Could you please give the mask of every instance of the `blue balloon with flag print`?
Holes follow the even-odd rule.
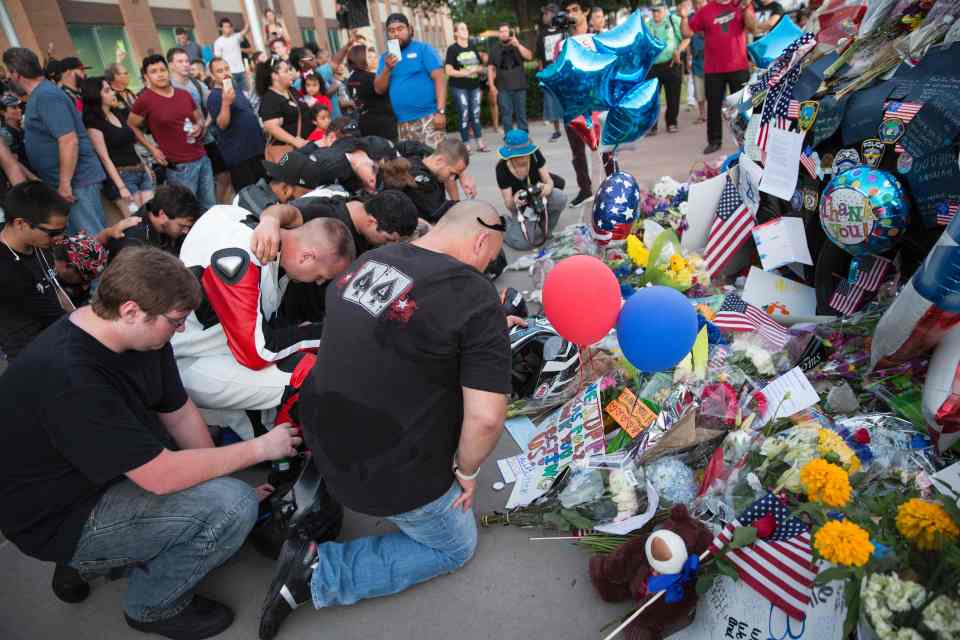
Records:
[[[625,302],[617,322],[617,336],[619,345],[625,357],[641,372],[650,373],[668,370],[674,367],[691,351],[698,332],[697,315],[689,300],[681,293],[671,288],[662,286],[650,286],[638,290]]]
[[[613,240],[623,240],[629,234],[636,216],[639,205],[640,188],[636,179],[628,173],[617,171],[605,179],[601,184],[596,194],[592,215],[594,236],[601,243]]]
[[[540,85],[556,97],[562,106],[564,119],[567,123],[582,114],[589,120],[591,114],[601,102],[600,93],[603,75],[616,63],[616,54],[593,52],[581,44],[574,38],[567,38],[557,59],[548,67],[537,74]]]
[[[861,165],[843,172],[833,178],[823,192],[820,203],[819,214],[822,228],[831,242],[853,256],[882,254],[896,246],[903,238],[909,223],[909,206],[906,195],[896,177],[884,171]]]
[[[765,69],[775,60],[796,40],[805,33],[787,15],[783,15],[774,27],[765,35],[747,46],[748,54],[751,60],[757,67]]]

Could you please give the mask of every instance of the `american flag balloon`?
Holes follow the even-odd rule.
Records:
[[[593,211],[593,229],[595,238],[600,245],[613,240],[621,240],[627,237],[637,215],[640,196],[640,189],[636,179],[628,173],[617,171],[605,179],[601,184],[596,194]]]

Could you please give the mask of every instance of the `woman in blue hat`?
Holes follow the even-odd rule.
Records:
[[[564,180],[559,176],[553,175],[547,170],[545,158],[536,145],[531,142],[527,132],[519,129],[513,129],[506,133],[504,145],[497,150],[500,159],[495,168],[497,180],[505,206],[511,215],[507,216],[507,230],[504,237],[506,244],[515,250],[527,250],[542,245],[553,231],[567,202],[567,198],[563,192]]]

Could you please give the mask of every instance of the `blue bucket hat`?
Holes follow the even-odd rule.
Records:
[[[512,129],[505,135],[505,145],[498,149],[498,156],[502,159],[506,159],[530,155],[538,150],[538,146],[532,143],[527,132],[517,129]]]

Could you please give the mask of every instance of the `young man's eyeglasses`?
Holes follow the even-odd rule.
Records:
[[[66,229],[65,228],[55,229],[49,229],[27,222],[28,226],[32,229],[37,230],[42,232],[51,238],[55,238],[61,236],[65,233]]]
[[[185,316],[181,318],[172,318],[164,314],[160,314],[174,329],[178,329],[182,328],[185,324],[189,316]]]

